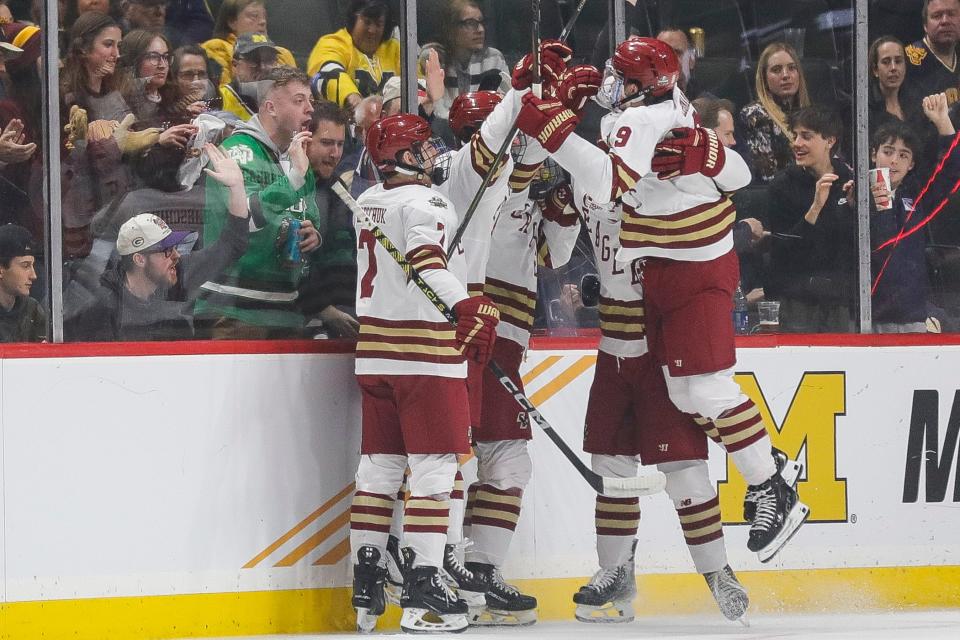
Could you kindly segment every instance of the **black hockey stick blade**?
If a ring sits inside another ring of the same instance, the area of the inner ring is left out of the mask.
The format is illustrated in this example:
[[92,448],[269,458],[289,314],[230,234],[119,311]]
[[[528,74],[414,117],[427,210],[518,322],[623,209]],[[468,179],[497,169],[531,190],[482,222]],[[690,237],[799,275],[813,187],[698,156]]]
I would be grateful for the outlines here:
[[531,417],[595,491],[609,497],[637,497],[655,494],[663,491],[666,485],[665,475],[659,471],[630,478],[603,477],[588,467],[553,428],[526,396],[495,361],[489,361],[488,366],[502,384],[513,396],[518,403]]

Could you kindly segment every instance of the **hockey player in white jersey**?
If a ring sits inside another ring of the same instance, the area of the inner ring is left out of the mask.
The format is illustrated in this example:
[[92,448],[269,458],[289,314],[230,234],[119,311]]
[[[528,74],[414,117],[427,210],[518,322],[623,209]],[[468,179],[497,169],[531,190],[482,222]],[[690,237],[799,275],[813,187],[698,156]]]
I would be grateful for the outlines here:
[[[367,190],[358,201],[366,214],[359,226],[357,305],[360,333],[356,349],[356,371],[362,397],[362,445],[351,512],[351,550],[357,561],[354,567],[353,600],[360,630],[370,632],[385,608],[386,548],[394,499],[409,465],[409,495],[404,514],[404,544],[410,548],[411,565],[406,572],[400,603],[404,611],[401,622],[404,632],[461,631],[466,628],[467,605],[446,586],[440,575],[449,515],[449,498],[457,469],[457,455],[469,452],[465,356],[484,363],[489,357],[499,313],[485,296],[468,296],[465,285],[447,268],[447,242],[458,219],[450,201],[429,187],[442,168],[438,164],[438,151],[427,122],[416,115],[400,114],[375,122],[366,135],[367,148],[386,181]],[[373,227],[382,232],[458,318],[454,328],[408,277],[391,253],[379,243]]]
[[[589,396],[584,433],[584,451],[590,453],[592,470],[605,476],[636,477],[639,457],[642,464],[655,464],[667,477],[666,493],[673,503],[696,570],[703,575],[724,616],[732,620],[742,619],[748,606],[748,596],[728,564],[722,528],[719,500],[707,469],[707,441],[705,433],[690,416],[679,411],[670,400],[661,370],[648,350],[645,332],[643,299],[637,271],[614,258],[619,245],[620,215],[614,203],[598,204],[574,183],[572,200],[591,236],[600,281],[599,310],[601,338],[595,375]],[[596,496],[595,521],[599,572],[573,596],[577,619],[586,622],[628,622],[634,619],[633,602],[637,594],[634,576],[634,556],[649,557],[648,549],[635,550],[640,513],[639,499]]]
[[[601,132],[609,154],[572,133],[579,119],[558,101],[525,96],[519,116],[519,129],[537,138],[597,203],[620,202],[622,210],[618,261],[627,263],[641,258],[648,340],[655,358],[663,367],[670,398],[680,410],[695,417],[708,434],[719,437],[749,485],[745,502],[745,515],[752,521],[747,547],[768,562],[804,522],[809,513],[789,479],[783,478],[757,406],[744,394],[734,379],[735,349],[732,323],[732,298],[739,279],[739,266],[731,245],[735,210],[727,194],[749,183],[749,170],[736,152],[725,150],[714,132],[697,127],[694,110],[676,84],[680,68],[675,53],[665,43],[649,38],[632,38],[620,44],[607,67],[600,95],[613,111],[602,120]],[[668,149],[654,166],[655,148],[662,140]]]

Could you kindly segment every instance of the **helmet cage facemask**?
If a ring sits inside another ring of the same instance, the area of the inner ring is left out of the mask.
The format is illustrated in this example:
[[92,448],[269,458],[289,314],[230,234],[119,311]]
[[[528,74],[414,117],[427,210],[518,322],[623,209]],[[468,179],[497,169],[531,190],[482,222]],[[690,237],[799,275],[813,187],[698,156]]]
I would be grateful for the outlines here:
[[[433,136],[425,141],[417,141],[408,149],[415,159],[416,165],[404,163],[399,158],[404,152],[398,152],[398,160],[394,163],[397,173],[408,175],[421,175],[429,177],[432,183],[436,185],[442,184],[448,178],[452,156],[449,149],[443,139],[438,136]],[[428,171],[426,168],[429,163],[431,167]]]

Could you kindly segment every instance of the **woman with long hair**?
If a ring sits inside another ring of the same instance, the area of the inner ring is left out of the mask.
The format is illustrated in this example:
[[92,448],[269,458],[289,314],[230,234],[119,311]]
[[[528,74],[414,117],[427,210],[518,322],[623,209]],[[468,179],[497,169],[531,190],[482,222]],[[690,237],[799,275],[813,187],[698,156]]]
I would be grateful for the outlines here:
[[507,91],[510,87],[509,70],[503,55],[498,49],[488,46],[486,42],[485,18],[479,3],[475,0],[452,0],[445,5],[440,18],[440,34],[439,43],[425,45],[420,55],[421,64],[426,64],[426,54],[432,49],[437,50],[445,75],[445,92],[443,98],[435,104],[435,114],[442,118],[447,118],[450,106],[459,94],[481,89]]
[[138,128],[158,126],[166,130],[160,135],[160,145],[177,146],[171,138],[184,143],[180,138],[188,138],[193,130],[184,128],[195,115],[190,108],[193,99],[182,92],[179,84],[171,77],[172,61],[169,42],[164,35],[146,30],[133,30],[121,41],[121,69],[127,76],[124,82],[125,98],[136,116]]
[[[231,63],[237,36],[246,33],[254,33],[267,35],[267,15],[266,0],[224,0],[217,15],[212,38],[199,45],[206,51],[208,58],[218,66],[220,75],[219,84],[228,84],[232,79]],[[296,62],[291,52],[284,47],[278,47],[277,64],[296,67]]]
[[759,58],[755,79],[757,100],[744,107],[740,113],[743,129],[742,137],[752,157],[756,182],[768,182],[779,172],[792,162],[793,154],[791,147],[792,137],[788,122],[791,114],[811,105],[805,78],[799,58],[791,46],[782,42],[774,42],[766,47]]
[[122,76],[116,73],[120,52],[121,30],[113,18],[98,12],[92,11],[81,14],[69,31],[66,55],[61,73],[61,94],[64,106],[68,109],[73,104],[86,110],[89,123],[97,120],[120,121],[131,111],[121,94]]

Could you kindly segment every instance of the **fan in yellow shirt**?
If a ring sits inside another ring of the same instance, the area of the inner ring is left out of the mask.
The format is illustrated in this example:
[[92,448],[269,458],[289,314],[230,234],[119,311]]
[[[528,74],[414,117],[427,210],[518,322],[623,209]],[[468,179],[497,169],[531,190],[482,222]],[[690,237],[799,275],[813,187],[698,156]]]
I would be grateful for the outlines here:
[[[206,52],[210,60],[219,65],[221,71],[220,84],[225,85],[232,81],[231,63],[234,57],[234,49],[238,35],[250,33],[267,37],[267,14],[264,0],[224,0],[218,13],[213,33],[214,37],[200,45]],[[277,47],[277,65],[297,66],[292,54],[287,48]]]
[[307,68],[312,80],[314,94],[352,110],[363,97],[381,93],[386,81],[400,73],[400,42],[391,36],[396,23],[387,0],[353,0],[348,10],[346,26],[335,32],[321,37],[315,45],[309,57]]

